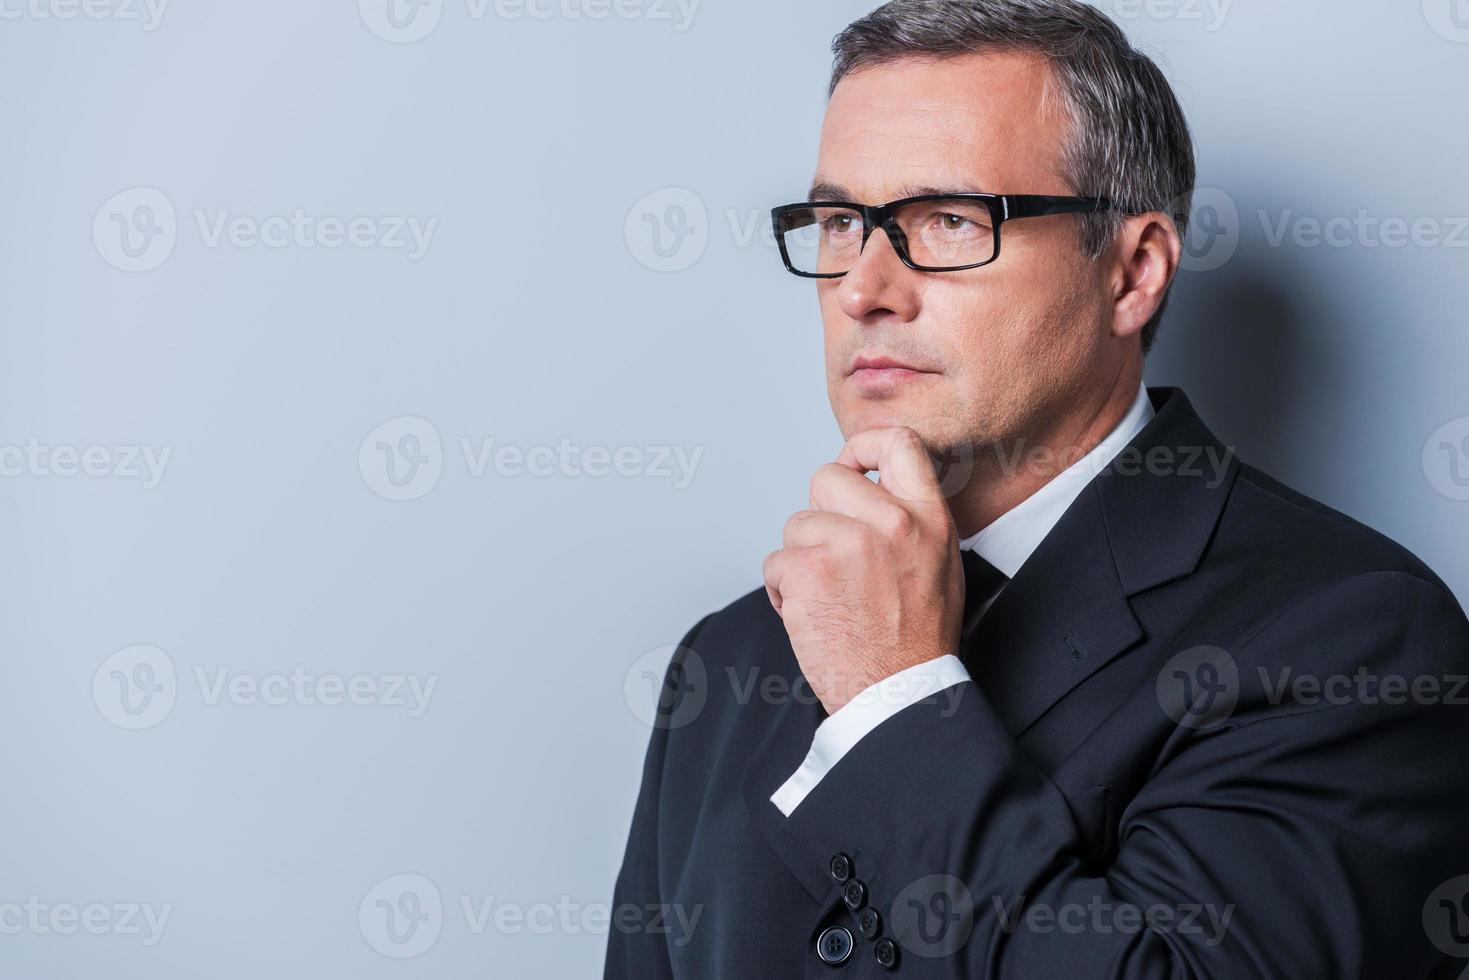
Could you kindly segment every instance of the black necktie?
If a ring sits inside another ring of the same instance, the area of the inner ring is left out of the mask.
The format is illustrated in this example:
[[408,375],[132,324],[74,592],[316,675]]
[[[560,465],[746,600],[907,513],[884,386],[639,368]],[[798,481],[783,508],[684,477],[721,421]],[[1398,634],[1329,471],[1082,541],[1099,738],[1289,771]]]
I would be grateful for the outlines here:
[[966,633],[979,609],[987,601],[997,595],[1003,585],[1008,581],[1008,577],[971,549],[961,549],[961,556],[965,580],[964,615],[960,633]]

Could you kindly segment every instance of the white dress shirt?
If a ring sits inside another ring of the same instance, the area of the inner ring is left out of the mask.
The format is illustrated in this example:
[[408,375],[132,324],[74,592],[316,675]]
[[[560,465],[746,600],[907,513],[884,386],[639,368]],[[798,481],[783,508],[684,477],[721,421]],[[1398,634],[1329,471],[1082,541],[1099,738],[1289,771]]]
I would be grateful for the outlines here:
[[[788,817],[834,766],[861,739],[905,707],[971,678],[961,660],[954,653],[905,669],[866,689],[818,725],[807,757],[785,783],[770,797],[772,803]],[[960,549],[972,549],[1004,575],[1012,579],[1089,482],[1120,453],[1155,414],[1143,384],[1131,407],[1114,429],[1090,451],[1027,498],[974,535],[960,541]]]

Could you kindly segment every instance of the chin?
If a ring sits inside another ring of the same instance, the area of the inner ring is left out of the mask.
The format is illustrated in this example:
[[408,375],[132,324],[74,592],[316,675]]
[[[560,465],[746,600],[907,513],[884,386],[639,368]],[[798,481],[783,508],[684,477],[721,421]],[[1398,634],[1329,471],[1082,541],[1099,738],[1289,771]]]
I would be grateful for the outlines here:
[[927,442],[934,438],[943,436],[952,424],[952,419],[946,417],[942,409],[924,400],[903,397],[869,398],[849,394],[837,412],[840,426],[845,437],[849,438],[857,433],[871,430],[898,427],[912,428]]

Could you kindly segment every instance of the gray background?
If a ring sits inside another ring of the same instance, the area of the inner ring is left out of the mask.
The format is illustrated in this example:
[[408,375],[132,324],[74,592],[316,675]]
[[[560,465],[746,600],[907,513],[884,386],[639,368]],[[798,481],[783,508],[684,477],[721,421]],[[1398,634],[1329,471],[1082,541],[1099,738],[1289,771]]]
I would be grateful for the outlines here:
[[[812,287],[784,274],[764,233],[765,208],[800,196],[814,164],[831,35],[872,4],[705,0],[686,17],[673,3],[558,0],[533,5],[434,0],[400,31],[372,1],[171,2],[158,20],[123,0],[8,0],[0,26],[0,88],[4,94],[2,449],[4,655],[0,659],[1,906],[45,903],[46,914],[0,933],[0,972],[9,977],[575,977],[599,971],[609,902],[648,736],[646,679],[697,617],[759,584],[759,563],[839,438],[826,402]],[[1469,599],[1469,395],[1464,388],[1469,146],[1461,103],[1469,64],[1469,3],[1115,1],[1106,5],[1174,80],[1196,132],[1211,237],[1197,237],[1148,380],[1185,387],[1217,432],[1249,461],[1404,542]],[[250,692],[294,671],[357,686],[361,703],[323,704],[315,688],[263,703]],[[407,942],[385,937],[380,905],[407,892],[442,905]],[[328,226],[275,247],[251,242],[249,229],[297,211]],[[470,465],[489,444],[561,452],[550,466]],[[437,221],[424,254],[392,246],[394,218]],[[123,920],[130,902],[170,913],[153,945]],[[391,695],[394,675],[436,685],[421,713]],[[622,453],[622,474],[587,475],[591,446]],[[169,453],[160,480],[136,474],[130,452]],[[1338,244],[1313,243],[1310,220],[1353,222]],[[689,481],[657,457],[675,447],[697,462]],[[331,247],[331,224],[356,218],[360,241]],[[1395,222],[1418,223],[1417,243],[1383,245]],[[119,221],[136,223],[126,255]]]

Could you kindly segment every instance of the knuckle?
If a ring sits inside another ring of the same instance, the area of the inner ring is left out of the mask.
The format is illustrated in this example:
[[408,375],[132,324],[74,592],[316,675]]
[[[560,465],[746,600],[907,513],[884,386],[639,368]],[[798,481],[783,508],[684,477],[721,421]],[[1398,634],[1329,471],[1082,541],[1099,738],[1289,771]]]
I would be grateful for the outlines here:
[[829,546],[811,548],[803,561],[803,573],[818,582],[825,582],[833,578],[841,563],[835,549]]
[[890,537],[899,538],[907,537],[915,530],[916,520],[910,511],[900,506],[895,505],[885,508],[880,518],[882,531]]
[[810,511],[800,511],[791,515],[784,524],[783,531],[783,542],[787,547],[791,546],[801,529],[808,524],[812,516]]
[[852,533],[845,537],[844,543],[849,551],[859,555],[867,555],[881,551],[884,533],[882,528],[862,523],[854,526]]

